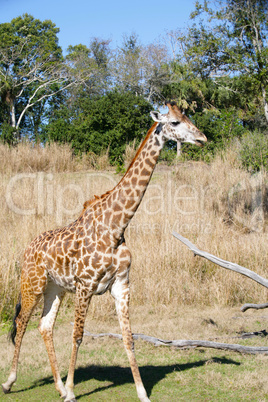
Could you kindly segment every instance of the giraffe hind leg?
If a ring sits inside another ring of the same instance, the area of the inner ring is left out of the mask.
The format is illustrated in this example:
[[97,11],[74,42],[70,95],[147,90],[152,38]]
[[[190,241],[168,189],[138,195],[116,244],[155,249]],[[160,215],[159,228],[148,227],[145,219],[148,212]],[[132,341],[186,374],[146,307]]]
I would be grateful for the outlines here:
[[1,385],[4,393],[9,393],[13,385],[17,378],[17,374],[18,362],[22,340],[28,323],[34,309],[38,303],[41,297],[41,294],[35,295],[29,291],[26,290],[22,295],[21,300],[16,307],[16,311],[13,323],[13,327],[11,333],[11,339],[15,343],[15,347],[12,365],[10,374],[7,381]]
[[[20,313],[21,309],[21,293],[19,296],[19,299],[16,305],[15,310],[15,314],[13,318],[12,324],[8,337],[12,342],[14,346],[15,344],[15,340],[17,331],[17,327],[16,320]],[[7,380],[7,383],[3,384],[2,385],[2,389],[4,393],[9,393],[11,389],[12,384],[7,384],[8,382]]]
[[15,347],[15,340],[17,331],[17,327],[16,320],[21,310],[21,293],[19,296],[19,299],[16,305],[15,309],[15,313],[12,324],[9,334],[9,338],[12,342]]
[[63,399],[66,395],[66,390],[61,379],[58,365],[55,352],[53,340],[53,330],[59,308],[65,294],[65,290],[56,285],[54,282],[50,281],[44,293],[44,306],[42,315],[39,326],[39,330],[42,336],[45,343],[49,358],[55,384],[56,389],[60,394]]

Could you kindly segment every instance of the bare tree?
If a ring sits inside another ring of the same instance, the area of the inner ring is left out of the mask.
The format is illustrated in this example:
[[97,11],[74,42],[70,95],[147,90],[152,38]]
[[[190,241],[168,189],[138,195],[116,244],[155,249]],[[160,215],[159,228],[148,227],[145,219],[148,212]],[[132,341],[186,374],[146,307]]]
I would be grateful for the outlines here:
[[157,44],[153,44],[146,46],[139,45],[137,34],[131,34],[130,36],[124,38],[123,46],[115,51],[113,62],[113,74],[115,78],[116,85],[125,89],[133,92],[137,95],[142,95],[149,101],[159,101],[161,98],[161,91],[164,85],[170,82],[169,72],[167,66],[169,59],[168,51],[165,45]]

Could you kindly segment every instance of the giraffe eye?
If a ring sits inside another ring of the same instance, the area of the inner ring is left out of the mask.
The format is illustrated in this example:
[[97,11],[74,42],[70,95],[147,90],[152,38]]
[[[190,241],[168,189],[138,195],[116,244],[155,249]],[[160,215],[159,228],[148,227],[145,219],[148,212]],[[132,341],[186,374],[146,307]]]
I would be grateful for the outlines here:
[[175,122],[171,122],[172,126],[177,126],[181,123],[177,121]]

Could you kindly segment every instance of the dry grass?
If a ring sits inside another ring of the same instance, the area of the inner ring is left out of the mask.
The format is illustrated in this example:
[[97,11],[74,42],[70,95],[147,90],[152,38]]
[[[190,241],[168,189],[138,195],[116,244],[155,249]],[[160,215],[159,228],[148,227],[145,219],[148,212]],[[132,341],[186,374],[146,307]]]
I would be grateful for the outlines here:
[[[178,166],[175,172],[157,172],[141,208],[133,220],[128,235],[129,246],[134,252],[132,276],[133,299],[138,303],[143,302],[155,306],[160,304],[169,305],[193,304],[200,305],[232,305],[249,301],[261,302],[267,300],[267,290],[261,287],[248,279],[222,269],[198,257],[194,257],[188,249],[171,236],[171,231],[174,230],[188,238],[200,248],[229,261],[235,262],[257,272],[267,278],[267,224],[264,205],[259,206],[259,220],[251,217],[257,214],[258,204],[251,214],[244,204],[244,197],[255,200],[256,182],[251,180],[248,174],[237,167],[228,156],[223,159],[218,158],[210,165],[192,163]],[[267,177],[263,174],[261,189],[256,189],[264,194],[268,187]],[[235,205],[233,188],[237,189],[238,183],[242,183]]]
[[[175,306],[181,308],[186,305],[203,305],[217,306],[235,305],[247,302],[264,302],[267,298],[267,290],[246,278],[222,269],[198,257],[194,258],[191,252],[171,235],[172,229],[187,237],[200,248],[227,260],[243,265],[267,278],[267,209],[266,203],[268,186],[265,174],[253,178],[246,172],[239,168],[234,151],[229,151],[224,155],[217,157],[210,166],[203,163],[183,163],[171,168],[158,166],[142,203],[126,232],[127,243],[133,253],[133,262],[131,272],[131,290],[132,304],[136,306],[147,305],[146,309],[156,310],[161,306]],[[82,208],[83,202],[94,194],[101,194],[115,185],[119,178],[111,172],[75,172],[75,161],[70,153],[62,148],[63,161],[53,160],[53,147],[48,150],[38,148],[35,152],[40,153],[38,168],[33,159],[26,165],[27,155],[31,158],[30,147],[23,157],[18,149],[9,151],[3,158],[6,170],[2,167],[0,190],[0,245],[0,313],[4,318],[9,316],[14,307],[18,293],[20,268],[22,263],[23,250],[35,236],[46,230],[67,224],[77,217]],[[114,306],[108,294],[98,298],[93,298],[90,316],[106,319],[108,314],[114,314]],[[73,173],[61,173],[62,162],[65,170]],[[8,170],[8,157],[13,168]]]
[[71,172],[92,169],[107,169],[109,166],[108,151],[99,156],[92,153],[84,154],[81,156],[74,156],[72,149],[68,144],[61,145],[54,143],[43,146],[39,144],[33,144],[29,142],[24,143],[20,143],[15,147],[9,147],[6,145],[0,143],[0,158],[1,162],[0,169],[0,174],[9,175],[24,172],[50,172],[54,173],[65,172]]
[[[203,163],[183,163],[171,168],[158,165],[140,208],[127,229],[126,238],[133,255],[131,274],[131,315],[133,332],[147,334],[165,339],[207,339],[229,343],[239,343],[234,337],[240,331],[250,332],[264,329],[267,318],[262,311],[239,313],[240,304],[246,302],[265,302],[268,291],[248,279],[225,270],[197,257],[171,235],[172,230],[179,232],[203,249],[223,258],[245,266],[267,278],[267,177],[263,174],[253,178],[238,167],[234,151],[218,157],[210,166]],[[40,160],[26,164],[27,158],[20,155],[20,163],[15,160],[16,151],[12,150],[3,159],[0,187],[0,313],[5,320],[13,313],[19,287],[19,277],[24,249],[34,237],[45,230],[66,224],[76,218],[82,208],[83,202],[94,194],[101,194],[114,186],[119,179],[113,172],[96,171],[86,172],[82,170],[83,162],[77,167],[72,155],[66,156],[65,171],[61,171],[61,162],[57,158],[52,162],[53,151],[38,149]],[[268,356],[242,356],[234,353],[211,351],[179,351],[168,348],[154,348],[141,342],[136,342],[137,358],[146,384],[152,384],[152,399],[161,401],[176,400],[267,400],[266,366]],[[125,401],[137,398],[130,374],[125,374],[123,385],[117,379],[118,368],[129,366],[121,341],[107,339],[93,340],[86,336],[79,351],[76,394],[86,401],[90,392],[91,400],[116,400],[120,394]],[[26,331],[21,354],[21,368],[15,389],[24,393],[11,393],[8,398],[16,401],[21,395],[28,400],[55,400],[58,396],[52,383],[51,372],[45,347],[37,328]],[[93,298],[86,327],[91,332],[120,332],[113,303],[109,294]],[[65,299],[55,330],[55,344],[60,367],[65,376],[70,354],[73,313],[72,296]],[[6,340],[6,334],[0,337],[0,365],[3,381],[8,375],[13,348]],[[266,340],[260,338],[246,341],[250,345],[265,346]],[[30,325],[38,326],[39,314],[37,310]],[[91,167],[98,163],[91,154]],[[12,166],[8,169],[8,157]]]
[[131,143],[133,144],[127,144],[126,147],[124,154],[124,165],[125,169],[127,169],[131,162],[134,158],[137,150],[135,138],[133,142]]

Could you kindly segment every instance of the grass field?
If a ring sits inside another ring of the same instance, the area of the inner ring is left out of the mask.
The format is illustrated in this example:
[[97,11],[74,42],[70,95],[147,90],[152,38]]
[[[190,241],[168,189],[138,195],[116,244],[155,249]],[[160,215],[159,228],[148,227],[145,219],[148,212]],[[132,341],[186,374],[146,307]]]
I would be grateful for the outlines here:
[[[212,264],[200,258],[194,258],[189,250],[171,235],[172,229],[188,238],[200,248],[220,257],[246,267],[265,277],[267,270],[268,255],[267,251],[268,181],[267,174],[263,173],[253,176],[241,169],[234,154],[231,149],[226,155],[220,155],[210,166],[203,163],[180,163],[172,167],[158,165],[142,202],[126,232],[127,243],[133,255],[131,272],[132,302],[136,305],[205,305],[235,305],[246,302],[261,302],[267,300],[267,290],[243,277],[216,267]],[[27,152],[20,168],[14,163],[14,172],[1,173],[0,192],[0,315],[3,319],[9,319],[13,312],[19,290],[19,280],[24,250],[34,237],[47,230],[66,225],[78,217],[85,201],[95,194],[99,195],[115,186],[121,177],[112,171],[80,170],[73,171],[74,166],[66,161],[66,154],[60,149],[58,159],[63,158],[63,164],[69,167],[65,173],[54,168],[61,165],[55,155],[46,171],[35,171],[38,167],[39,151],[31,163],[27,165]],[[104,296],[99,312],[106,314],[110,304]],[[98,309],[93,298],[93,310]]]
[[[166,347],[155,347],[142,341],[135,341],[136,354],[144,384],[152,401],[264,401],[268,401],[267,370],[268,356],[243,355],[230,352],[205,349],[182,350]],[[149,334],[166,339],[209,339],[227,343],[267,346],[267,339],[258,337],[247,340],[236,339],[240,331],[254,331],[267,328],[268,314],[250,311],[243,314],[236,308],[187,308],[174,309],[162,307],[149,312],[142,308],[132,309],[132,324],[133,332]],[[110,338],[92,339],[86,335],[80,348],[75,380],[75,392],[78,400],[85,401],[137,401],[136,392],[124,349],[121,341]],[[55,389],[46,351],[41,337],[37,329],[38,319],[37,314],[32,320],[31,326],[25,336],[21,354],[18,379],[10,394],[0,396],[1,401],[51,401],[60,400]],[[57,354],[63,379],[66,379],[71,347],[72,313],[69,309],[65,315],[61,314],[58,320],[55,331],[55,341]],[[115,313],[104,320],[95,320],[90,313],[85,328],[93,333],[108,332],[120,332]],[[1,381],[6,380],[12,356],[13,346],[6,341],[5,327],[0,338],[0,351]]]
[[[126,239],[133,256],[130,280],[131,284],[131,314],[133,331],[166,339],[203,339],[229,343],[238,343],[236,336],[239,331],[258,331],[267,328],[268,315],[263,312],[249,311],[243,314],[239,312],[240,305],[247,302],[262,303],[267,301],[267,290],[249,279],[215,266],[206,260],[193,256],[189,250],[170,234],[174,230],[186,237],[200,248],[220,257],[244,266],[267,278],[267,244],[268,180],[265,172],[252,176],[241,168],[234,149],[230,149],[227,153],[220,155],[209,165],[202,163],[180,163],[171,167],[158,165],[142,203],[126,232]],[[78,216],[85,200],[112,188],[121,178],[112,170],[93,170],[95,164],[107,168],[107,154],[99,161],[73,159],[68,149],[55,147],[49,150],[26,148],[6,150],[0,147],[2,161],[0,189],[0,312],[2,320],[0,342],[1,381],[5,380],[9,371],[14,347],[6,341],[6,332],[19,293],[19,281],[24,249],[34,237],[46,230],[67,224]],[[179,350],[161,347],[156,348],[141,341],[136,341],[136,352],[145,386],[153,401],[216,401],[268,401],[267,370],[267,356],[252,356],[213,350]],[[136,400],[136,392],[121,341],[107,338],[95,340],[86,337],[80,349],[75,379],[77,400]],[[59,399],[54,387],[46,351],[37,328],[41,305],[33,317],[23,342],[18,381],[10,395],[0,395],[0,400],[53,401]],[[70,354],[73,313],[73,300],[71,296],[64,300],[55,331],[56,348],[63,377],[67,375]],[[119,332],[113,300],[106,294],[92,299],[86,327],[90,332]],[[267,346],[266,338],[255,338],[247,341],[238,340],[241,344]]]

